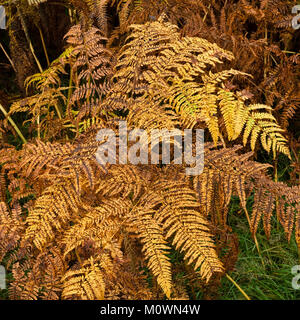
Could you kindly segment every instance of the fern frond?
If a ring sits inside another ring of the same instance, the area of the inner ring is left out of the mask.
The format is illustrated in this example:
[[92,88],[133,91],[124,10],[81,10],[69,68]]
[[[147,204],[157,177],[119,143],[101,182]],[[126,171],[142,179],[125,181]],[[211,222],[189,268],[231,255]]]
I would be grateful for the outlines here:
[[69,270],[62,279],[63,283],[63,287],[62,296],[65,299],[73,299],[75,298],[85,300],[103,300],[104,298],[105,284],[101,270],[98,263],[94,263],[93,258],[91,258],[85,262],[81,269],[77,270]]
[[161,183],[157,185],[157,192],[159,192],[162,198],[162,206],[156,211],[154,216],[162,225],[166,232],[166,238],[172,237],[172,243],[176,248],[183,252],[188,263],[193,263],[196,271],[199,267],[199,272],[202,278],[208,281],[213,274],[223,272],[223,268],[216,254],[214,246],[207,221],[196,209],[198,206],[195,195],[191,189],[182,186],[178,183],[174,183],[173,185]]
[[128,212],[130,204],[126,200],[117,199],[105,201],[98,207],[91,208],[87,214],[74,221],[75,224],[64,233],[62,241],[66,246],[64,252],[64,256],[66,256],[73,250],[78,248],[86,243],[93,244],[94,249],[100,248],[108,242],[111,242],[114,237],[120,235],[120,220],[126,216]]
[[[240,137],[245,126],[243,141],[246,146],[250,135],[250,149],[254,150],[259,136],[263,135],[263,146],[268,152],[272,147],[273,153],[280,152],[290,156],[289,150],[286,144],[286,139],[282,134],[283,130],[277,123],[275,118],[271,113],[272,108],[266,105],[259,104],[245,105],[245,101],[234,92],[224,88],[223,81],[234,75],[244,76],[247,74],[232,69],[219,72],[212,72],[217,64],[221,64],[224,59],[233,60],[232,54],[203,39],[195,37],[181,37],[177,30],[176,26],[164,21],[162,16],[158,21],[149,22],[144,25],[135,25],[131,26],[132,32],[119,55],[113,80],[115,82],[105,104],[124,109],[129,109],[136,114],[135,106],[137,101],[139,105],[143,103],[148,105],[150,100],[154,105],[165,105],[165,109],[169,111],[169,106],[178,114],[180,123],[185,126],[194,127],[198,121],[205,121],[214,142],[217,143],[222,133],[218,114],[219,110],[224,121],[228,140],[235,140]],[[152,126],[150,122],[156,123],[155,118],[146,124]],[[122,94],[126,94],[126,98],[121,101]],[[116,106],[114,101],[120,101]],[[152,107],[150,103],[150,111]]]
[[56,230],[60,231],[69,221],[72,215],[76,214],[79,205],[78,196],[73,186],[69,183],[63,183],[51,186],[45,190],[43,194],[38,198],[33,209],[29,213],[26,222],[28,226],[26,230],[25,239],[31,239],[36,247],[40,250],[50,241],[54,239]]
[[161,287],[167,298],[171,297],[172,282],[171,269],[171,264],[170,259],[166,256],[170,249],[165,239],[163,230],[159,223],[153,218],[155,212],[150,210],[145,203],[146,207],[142,206],[138,211],[134,218],[133,227],[137,229],[139,238],[141,238],[143,245],[143,250],[148,267],[157,278],[157,282]]

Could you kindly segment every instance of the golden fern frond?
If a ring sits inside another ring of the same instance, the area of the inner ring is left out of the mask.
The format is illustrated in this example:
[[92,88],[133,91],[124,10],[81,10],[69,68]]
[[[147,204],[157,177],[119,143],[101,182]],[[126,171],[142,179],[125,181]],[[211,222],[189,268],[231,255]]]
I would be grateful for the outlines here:
[[28,111],[33,117],[27,121],[31,122],[33,127],[37,124],[39,133],[44,130],[44,137],[46,135],[52,126],[54,126],[57,132],[59,126],[63,129],[62,122],[63,114],[62,107],[67,101],[64,92],[69,87],[61,87],[61,76],[67,73],[65,70],[66,65],[72,60],[72,48],[67,48],[59,57],[52,62],[48,69],[40,73],[34,74],[26,79],[25,86],[27,91],[32,85],[39,93],[15,102],[11,106],[9,114]]
[[25,84],[26,90],[31,86],[29,85],[34,85],[38,91],[42,91],[52,86],[60,86],[61,82],[60,76],[63,74],[66,74],[65,67],[67,63],[69,63],[72,58],[73,54],[73,48],[69,47],[56,59],[52,61],[48,69],[47,69],[41,73],[34,74],[26,79]]
[[[251,149],[254,150],[256,142],[258,138],[259,134],[261,134],[261,140],[263,148],[268,152],[272,149],[275,158],[276,152],[285,154],[290,157],[290,152],[288,147],[286,143],[287,139],[281,133],[285,131],[277,123],[276,119],[270,112],[272,109],[268,106],[260,104],[254,104],[245,109],[244,124],[245,122],[245,129],[243,137],[243,141],[244,145],[246,144],[249,136],[251,135]],[[265,109],[267,112],[260,112]],[[236,132],[236,136],[240,132]]]
[[284,130],[280,128],[271,112],[272,108],[266,105],[258,104],[246,105],[243,97],[239,97],[238,94],[225,88],[224,81],[232,76],[243,76],[247,74],[232,69],[215,72],[217,64],[222,64],[224,59],[233,60],[233,55],[229,52],[206,40],[195,37],[181,37],[176,26],[164,21],[164,16],[161,16],[158,21],[145,23],[144,25],[131,25],[132,33],[128,38],[119,55],[113,78],[114,84],[104,104],[114,109],[129,109],[135,116],[144,111],[142,107],[137,108],[135,103],[149,105],[146,109],[153,117],[149,116],[148,126],[152,127],[159,124],[151,109],[158,110],[157,105],[161,106],[170,113],[170,109],[173,109],[180,119],[174,118],[176,126],[178,121],[186,127],[194,127],[199,120],[205,122],[215,144],[224,135],[220,123],[219,112],[225,124],[225,130],[228,140],[235,140],[240,137],[244,129],[243,141],[245,145],[250,137],[250,148],[254,151],[259,135],[263,146],[267,151],[280,152],[290,156],[289,150],[286,144],[286,138],[281,134]]
[[122,198],[126,198],[130,195],[134,201],[136,199],[142,194],[147,183],[147,181],[141,173],[141,169],[133,165],[121,166],[113,165],[110,169],[108,174],[105,180],[99,182],[98,190],[97,188],[96,193],[101,195],[102,198],[107,196],[112,197],[118,196]]
[[78,270],[70,270],[66,273],[62,279],[63,284],[62,299],[70,299],[93,300],[103,300],[104,298],[105,284],[100,266],[94,262],[93,258],[91,258],[84,263],[82,267]]
[[177,183],[171,185],[170,182],[165,184],[161,183],[156,185],[157,191],[161,193],[162,199],[162,206],[156,211],[154,216],[162,225],[165,230],[167,239],[172,237],[172,243],[176,248],[183,252],[188,263],[195,263],[194,268],[198,271],[202,278],[208,281],[214,273],[223,273],[223,267],[215,251],[215,246],[210,233],[209,225],[205,217],[201,215],[197,209],[199,205],[196,199],[195,193],[190,189]]
[[30,211],[26,220],[27,227],[25,235],[25,239],[31,239],[35,246],[40,250],[50,241],[54,239],[55,235],[55,230],[61,231],[64,225],[68,223],[72,216],[76,215],[79,205],[79,200],[78,195],[72,183],[65,181],[65,182],[48,187],[36,201],[33,209]]
[[76,190],[79,191],[80,187],[80,176],[82,175],[87,177],[87,181],[92,189],[95,184],[95,171],[100,170],[105,173],[105,168],[101,167],[97,162],[95,156],[99,143],[94,141],[95,135],[94,130],[90,136],[89,132],[79,138],[75,144],[67,143],[45,143],[39,140],[37,140],[35,144],[29,143],[21,150],[19,155],[21,159],[19,164],[23,171],[23,176],[35,180],[46,182],[57,180],[61,177],[65,179],[69,178],[75,181]]
[[203,173],[196,177],[192,177],[192,185],[198,197],[201,213],[209,217],[218,224],[225,226],[227,225],[228,206],[231,200],[232,195],[237,194],[240,200],[241,206],[247,214],[247,203],[249,196],[254,194],[251,218],[250,219],[250,230],[254,236],[257,231],[258,225],[263,219],[263,226],[267,237],[270,237],[271,225],[271,218],[274,212],[275,203],[279,203],[276,207],[277,216],[286,234],[288,239],[290,239],[294,228],[297,235],[299,232],[299,186],[290,187],[282,183],[272,181],[267,174],[267,170],[270,165],[258,163],[250,160],[252,152],[240,155],[237,153],[241,146],[236,146],[232,148],[217,150],[213,150],[211,145],[207,144],[205,151],[205,164]]
[[[9,114],[12,114],[18,112],[24,112],[26,111],[33,115],[29,122],[33,123],[38,123],[43,121],[37,120],[43,117],[46,119],[46,123],[52,121],[55,115],[54,110],[59,118],[62,119],[62,114],[60,108],[61,103],[66,103],[67,100],[63,92],[66,88],[61,87],[59,88],[48,88],[44,90],[40,93],[30,97],[14,102],[11,107]],[[42,125],[39,127],[46,131],[47,131],[47,125]],[[48,119],[45,117],[48,116]]]
[[269,165],[261,164],[249,160],[253,153],[249,153],[241,155],[237,153],[242,147],[237,145],[233,148],[225,148],[213,150],[210,144],[208,144],[205,149],[205,163],[203,172],[200,176],[192,177],[193,188],[197,194],[200,205],[200,210],[205,216],[209,216],[218,224],[223,226],[227,225],[228,206],[235,191],[239,196],[242,208],[246,209],[247,193],[247,182],[251,181],[253,176],[256,174],[265,172]]
[[[230,53],[203,39],[186,37],[182,39],[177,31],[177,27],[167,22],[163,22],[163,15],[158,21],[141,25],[131,25],[132,32],[128,39],[128,43],[124,45],[119,55],[118,62],[116,66],[116,72],[113,78],[117,81],[117,87],[130,96],[134,94],[141,96],[147,93],[147,89],[150,90],[150,96],[158,101],[162,99],[160,90],[166,89],[174,77],[174,83],[179,77],[183,80],[193,80],[193,76],[198,75],[205,72],[204,69],[207,65],[214,65],[221,62],[219,58],[224,57],[230,59],[234,58]],[[185,61],[182,66],[180,62]],[[166,97],[169,92],[165,92]]]
[[105,246],[105,244],[111,242],[115,237],[119,237],[121,232],[120,231],[122,218],[126,216],[129,209],[130,203],[124,199],[114,199],[110,200],[104,201],[101,205],[90,209],[87,214],[74,220],[74,225],[67,230],[66,231],[63,236],[62,241],[65,245],[64,256],[66,256],[73,250],[88,243],[92,246],[94,250]]
[[[168,238],[172,239],[172,243],[176,248],[185,253],[185,257],[189,263],[195,263],[195,269],[199,269],[199,274],[208,281],[211,276],[216,272],[222,272],[222,266],[216,254],[209,228],[208,223],[202,215],[197,211],[199,204],[196,199],[196,194],[188,187],[183,183],[178,183],[160,179],[156,182],[157,169],[148,173],[148,179],[142,178],[144,176],[143,171],[147,169],[127,165],[123,168],[119,166],[111,166],[107,180],[100,183],[101,187],[99,191],[102,196],[115,196],[115,192],[122,197],[128,197],[137,203],[133,206],[129,206],[128,220],[125,225],[129,232],[133,232],[141,238],[143,245],[143,249],[150,269],[157,277],[157,281],[167,296],[170,296],[171,291],[170,264],[166,256],[166,251],[168,248]],[[130,180],[132,180],[134,188],[139,187],[136,192],[131,186]],[[126,184],[121,181],[120,177],[126,181]]]
[[145,101],[142,103],[138,103],[130,108],[130,110],[126,119],[128,124],[128,127],[137,128],[145,130],[150,134],[152,129],[152,132],[156,129],[160,130],[162,128],[169,130],[175,129],[177,124],[179,126],[179,118],[174,111],[168,109],[168,105],[162,105],[162,106],[158,104],[148,103]]
[[130,300],[134,299],[141,300],[145,300],[154,299],[155,295],[151,291],[146,284],[146,277],[140,272],[134,272],[130,271],[129,263],[125,263],[121,265],[121,266],[114,270],[114,272],[111,278],[107,279],[106,286],[105,299],[110,300]]
[[157,279],[158,284],[160,285],[167,298],[171,297],[172,282],[171,269],[171,263],[167,255],[171,248],[168,246],[164,236],[164,232],[161,225],[153,218],[155,211],[150,209],[148,204],[149,200],[153,207],[153,199],[146,196],[141,202],[141,207],[137,211],[133,218],[133,227],[136,228],[139,237],[143,244],[143,250],[149,268]]
[[44,173],[48,172],[64,158],[70,157],[74,148],[70,143],[63,144],[59,143],[45,143],[37,139],[36,143],[32,144],[29,143],[25,145],[22,151],[20,165],[23,169],[26,177],[32,176],[32,179],[36,179]]
[[[44,285],[43,290],[41,290],[41,299],[46,300],[57,300],[60,298],[62,289],[61,279],[65,273],[67,268],[67,264],[63,257],[62,253],[60,248],[53,246],[50,251],[46,251],[39,255],[35,263],[37,265],[43,265],[44,269],[40,271],[41,275],[41,281]],[[37,268],[33,268],[34,271]]]
[[47,2],[47,0],[28,0],[28,4],[31,5],[37,5],[41,3]]

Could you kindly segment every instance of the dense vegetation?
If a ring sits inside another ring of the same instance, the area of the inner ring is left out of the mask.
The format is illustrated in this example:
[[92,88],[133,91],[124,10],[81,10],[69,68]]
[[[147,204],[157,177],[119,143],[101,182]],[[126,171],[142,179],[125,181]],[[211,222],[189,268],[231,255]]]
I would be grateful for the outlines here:
[[[299,128],[299,42],[299,32],[291,27],[292,9],[297,1],[269,0],[147,0],[18,0],[13,2],[0,0],[7,13],[7,30],[0,30],[0,106],[1,110],[0,135],[0,262],[7,270],[8,289],[1,292],[3,299],[297,299],[299,292],[291,287],[291,267],[297,264],[300,245]],[[148,132],[156,129],[205,130],[204,172],[196,176],[186,176],[186,164],[139,164],[108,164],[101,166],[95,157],[97,149],[106,141],[96,141],[99,129],[108,128],[119,134],[119,120],[127,121],[128,129],[140,128]]]

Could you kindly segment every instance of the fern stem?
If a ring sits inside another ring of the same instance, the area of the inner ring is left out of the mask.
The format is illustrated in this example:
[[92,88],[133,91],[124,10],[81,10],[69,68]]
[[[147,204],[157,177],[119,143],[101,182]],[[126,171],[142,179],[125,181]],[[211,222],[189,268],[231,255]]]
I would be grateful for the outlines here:
[[60,106],[55,104],[55,106],[54,106],[58,116],[61,121],[62,119],[62,111],[60,107]]
[[31,42],[29,44],[31,51],[38,66],[40,72],[41,72],[42,74],[43,70],[40,63],[35,54],[33,46]]
[[[254,233],[253,237],[255,244],[256,247],[259,255],[261,259],[263,266],[265,267],[264,261],[261,255],[261,253],[257,239],[256,235]],[[248,223],[251,228],[251,223],[250,218],[248,212],[246,208],[244,208],[244,209]]]
[[209,4],[208,9],[205,13],[203,20],[203,24],[204,23],[208,15],[208,11],[210,10],[211,6],[211,4]]
[[16,5],[18,14],[20,18],[21,24],[23,28],[24,33],[30,49],[33,56],[39,69],[40,73],[44,72],[39,61],[35,54],[35,53],[31,40],[29,36],[28,30],[23,14],[21,10],[20,5],[18,2]]
[[50,63],[48,54],[44,39],[42,31],[40,27],[38,27],[39,33],[40,33],[40,37],[42,42],[43,48],[47,62],[47,65],[50,66]]
[[75,254],[80,265],[82,268],[83,264],[82,266],[82,261],[78,252],[77,248],[75,248]]
[[290,51],[286,50],[280,50],[284,53],[297,54],[299,54],[299,52]]
[[0,102],[0,109],[7,118],[19,136],[25,145],[27,142],[27,140],[26,140],[16,124],[13,120],[8,114],[4,107],[3,107]]
[[72,11],[69,7],[68,9],[68,14],[70,21],[71,24],[74,24],[74,21]]
[[0,42],[0,47],[9,61],[15,72],[17,73],[17,71],[14,64],[12,60],[8,54],[5,49]]
[[[276,154],[276,157],[274,159],[274,180],[277,184],[278,180],[278,159]],[[279,201],[278,196],[276,196],[275,201],[275,208],[277,220],[277,231],[279,231],[279,214],[278,210],[279,206]]]
[[234,285],[243,295],[247,300],[251,300],[251,299],[239,285],[226,273],[225,275]]
[[72,66],[70,64],[70,76],[69,83],[68,96],[67,101],[67,105],[68,107],[69,103],[71,96],[72,90],[73,74]]
[[40,139],[40,115],[38,115],[37,120],[37,129],[38,139]]
[[[264,54],[264,78],[265,80],[267,75],[266,71],[267,59],[267,54],[265,49]],[[265,39],[267,43],[268,41],[268,33],[267,24],[265,21]]]

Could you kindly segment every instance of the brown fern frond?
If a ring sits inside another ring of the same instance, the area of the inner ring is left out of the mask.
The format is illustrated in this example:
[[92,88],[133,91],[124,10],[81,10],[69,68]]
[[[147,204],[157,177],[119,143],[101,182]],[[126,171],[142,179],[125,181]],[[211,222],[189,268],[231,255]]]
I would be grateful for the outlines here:
[[[94,27],[89,28],[87,31],[83,31],[82,26],[77,25],[72,27],[65,37],[68,44],[72,45],[73,49],[73,53],[76,59],[75,63],[72,64],[71,72],[78,75],[75,82],[76,88],[72,94],[68,108],[74,109],[75,105],[79,108],[79,112],[77,116],[77,123],[85,116],[91,114],[94,116],[97,112],[102,98],[107,92],[109,88],[108,81],[111,75],[112,53],[104,47],[107,39],[103,37],[100,30]],[[81,104],[84,106],[79,107]]]
[[25,229],[24,219],[22,215],[21,207],[19,205],[14,208],[9,212],[7,207],[4,202],[0,202],[0,257],[0,261],[11,251],[15,250],[18,246]]

